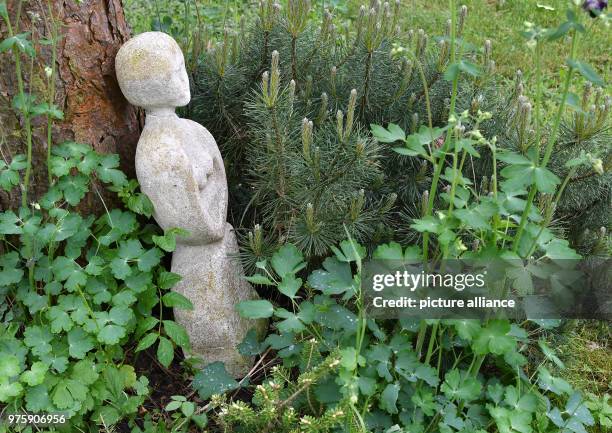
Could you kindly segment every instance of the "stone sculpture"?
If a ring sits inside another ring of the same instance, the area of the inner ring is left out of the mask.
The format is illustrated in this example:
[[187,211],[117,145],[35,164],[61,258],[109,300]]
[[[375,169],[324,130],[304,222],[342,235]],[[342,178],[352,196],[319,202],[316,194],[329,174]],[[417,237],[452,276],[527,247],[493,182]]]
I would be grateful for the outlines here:
[[238,302],[257,298],[256,293],[243,277],[242,266],[230,256],[238,252],[237,241],[231,225],[226,222],[227,212],[228,190],[224,164],[215,140],[206,128],[190,120],[178,118],[174,109],[190,102],[190,91],[183,53],[173,37],[160,32],[148,32],[136,36],[123,45],[116,57],[116,72],[122,92],[131,104],[146,109],[146,122],[137,146],[135,161],[137,177],[143,191],[152,201],[154,208],[154,218],[164,230],[177,227],[187,230],[189,234],[178,238],[170,269],[183,277],[173,289],[190,299],[194,305],[194,311],[175,309],[175,319],[186,328],[191,340],[193,351],[207,362],[223,361],[228,371],[236,377],[243,375],[249,370],[251,360],[239,354],[236,348],[251,327],[265,328],[265,322],[254,322],[241,318],[234,308]]

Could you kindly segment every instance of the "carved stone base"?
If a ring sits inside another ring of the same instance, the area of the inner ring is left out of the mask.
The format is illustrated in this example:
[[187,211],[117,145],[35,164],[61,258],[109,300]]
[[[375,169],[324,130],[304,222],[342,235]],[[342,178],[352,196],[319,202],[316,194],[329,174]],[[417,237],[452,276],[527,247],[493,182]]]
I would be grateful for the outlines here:
[[205,363],[220,361],[224,362],[229,373],[235,377],[243,377],[249,370],[253,360],[239,354],[236,347],[243,339],[249,329],[256,327],[259,333],[263,333],[267,325],[265,320],[252,321],[240,317],[235,308],[236,304],[245,300],[258,299],[257,294],[240,273],[241,266],[235,262],[236,258],[230,256],[238,253],[238,246],[231,224],[226,224],[225,236],[222,240],[202,246],[178,245],[172,257],[172,271],[184,277],[173,289],[191,300],[194,306],[194,311],[175,309],[175,319],[185,327],[191,340],[193,352],[204,359]]

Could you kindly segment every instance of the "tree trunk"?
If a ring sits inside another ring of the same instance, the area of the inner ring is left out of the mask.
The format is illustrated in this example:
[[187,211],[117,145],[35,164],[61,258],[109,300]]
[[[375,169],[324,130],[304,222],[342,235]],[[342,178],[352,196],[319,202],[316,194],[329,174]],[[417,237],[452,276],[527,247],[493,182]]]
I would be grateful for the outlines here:
[[[134,174],[134,154],[141,127],[139,112],[124,99],[115,77],[114,60],[117,51],[130,35],[120,0],[55,1],[45,0],[18,1],[8,0],[7,7],[13,26],[18,22],[16,33],[29,31],[36,50],[36,57],[33,62],[27,56],[22,56],[26,92],[39,95],[39,103],[47,92],[45,69],[52,61],[51,48],[39,41],[52,38],[54,27],[62,37],[58,42],[55,83],[56,89],[55,103],[64,113],[64,120],[55,122],[53,130],[53,143],[58,144],[69,140],[91,145],[97,151],[103,153],[118,153],[121,158],[121,168],[132,178]],[[25,153],[25,144],[23,119],[11,109],[11,100],[18,92],[13,58],[10,53],[2,53],[0,57],[0,155],[7,162],[14,154]],[[33,171],[28,201],[32,202],[47,189],[46,142],[46,117],[40,116],[33,119]],[[0,208],[18,208],[22,192],[16,187],[11,193],[0,196]],[[102,208],[98,195],[89,194],[82,206],[83,211],[96,211]],[[0,41],[8,36],[6,24],[0,20]]]

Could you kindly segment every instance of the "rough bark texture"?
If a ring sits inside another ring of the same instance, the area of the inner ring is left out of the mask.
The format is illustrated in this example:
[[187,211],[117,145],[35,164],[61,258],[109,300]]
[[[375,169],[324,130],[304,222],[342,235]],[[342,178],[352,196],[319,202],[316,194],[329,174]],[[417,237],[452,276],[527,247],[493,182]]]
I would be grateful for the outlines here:
[[[54,127],[53,142],[74,141],[88,144],[101,153],[117,153],[121,156],[122,168],[131,178],[134,174],[134,153],[140,130],[139,112],[124,99],[115,78],[114,60],[117,50],[129,37],[130,33],[123,12],[121,0],[88,0],[81,3],[74,1],[51,1],[51,11],[57,23],[61,25],[59,32],[62,36],[57,49],[56,103],[64,112],[65,118]],[[8,161],[13,154],[24,153],[23,121],[10,110],[10,101],[18,90],[13,61],[9,53],[0,54],[0,143],[1,157]],[[52,30],[48,0],[22,1],[18,32],[31,31],[33,41],[51,37]],[[30,202],[46,190],[46,119],[41,117],[34,120],[33,167],[33,177],[29,198]],[[29,59],[23,57],[26,91],[39,95],[45,93],[46,80],[43,68],[51,63],[51,49],[47,46],[36,44],[37,56],[31,68]],[[17,188],[10,194],[0,195],[0,208],[18,207],[21,193]],[[82,211],[98,211],[101,207],[97,195],[91,195],[86,199]],[[16,22],[20,1],[8,0],[7,4],[12,23]],[[0,25],[0,40],[7,36],[6,24]]]

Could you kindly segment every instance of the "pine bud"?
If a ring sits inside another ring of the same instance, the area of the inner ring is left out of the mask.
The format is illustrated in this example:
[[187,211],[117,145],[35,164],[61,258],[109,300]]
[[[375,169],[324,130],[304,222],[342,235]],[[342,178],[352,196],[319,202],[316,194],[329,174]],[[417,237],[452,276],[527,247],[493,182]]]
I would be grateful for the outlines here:
[[422,216],[426,216],[428,207],[429,205],[429,191],[425,190],[422,195],[421,208],[421,214]]
[[496,69],[496,64],[494,60],[490,60],[487,65],[486,69],[486,73],[489,75],[493,75],[495,73]]
[[263,250],[263,236],[260,224],[256,224],[253,231],[249,232],[248,236],[250,249],[255,253],[255,255],[259,256]]
[[412,108],[413,108],[416,101],[417,101],[417,97],[416,93],[412,92],[408,100],[407,108],[409,112]]
[[491,59],[492,51],[492,44],[491,40],[487,39],[484,43],[484,61],[485,65],[488,64],[489,60]]
[[268,71],[264,71],[262,75],[262,92],[264,96],[264,98],[268,99],[269,97],[269,73]]
[[320,149],[317,145],[314,150],[313,162],[313,166],[315,178],[318,182],[320,179],[320,157],[321,159],[320,153]]
[[584,86],[582,98],[582,103],[581,105],[583,110],[587,110],[586,109],[589,104],[589,102],[592,92],[593,88],[591,82],[587,81]]
[[462,5],[460,9],[459,15],[458,32],[458,36],[461,36],[464,29],[465,23],[467,17],[468,9],[466,5]]
[[306,81],[304,91],[304,97],[307,103],[307,106],[310,106],[311,102],[312,91],[313,85],[313,79],[312,75],[308,75],[306,79]]
[[303,156],[306,161],[310,163],[311,161],[311,146],[313,138],[313,123],[306,118],[304,118],[302,124],[302,138],[303,152]]
[[407,38],[406,43],[407,46],[412,46],[415,35],[415,33],[413,29],[410,29],[407,34]]
[[328,97],[327,93],[323,92],[321,95],[321,103],[319,113],[317,117],[317,124],[320,124],[325,121],[327,117],[328,101]]
[[305,218],[305,223],[308,230],[311,234],[315,232],[317,228],[315,217],[314,210],[312,203],[308,203],[306,207]]
[[393,10],[392,26],[396,29],[396,33],[400,34],[399,33],[399,29],[396,28],[397,27],[397,23],[400,15],[401,1],[399,0],[395,0]]
[[350,95],[348,107],[347,111],[347,115],[345,128],[343,136],[343,140],[346,142],[349,139],[352,132],[354,121],[354,115],[356,104],[357,97],[357,93],[356,89],[352,89]]
[[601,99],[603,95],[603,90],[601,87],[597,87],[595,90],[594,95],[594,104],[599,107]]
[[337,70],[336,66],[333,66],[331,69],[331,73],[330,78],[331,84],[332,95],[335,99],[336,93],[336,80]]
[[446,40],[440,40],[438,43],[439,52],[438,57],[438,70],[441,71],[443,70],[446,62],[447,54],[447,50],[448,44]]
[[344,131],[343,124],[344,116],[342,111],[338,110],[336,115],[337,125],[337,131],[338,137],[342,142],[343,136],[343,129]]
[[427,36],[424,30],[423,29],[419,29],[417,33],[416,43],[415,50],[415,55],[420,58],[422,54],[425,50],[427,42]]
[[291,79],[289,87],[288,109],[288,114],[289,118],[291,118],[293,113],[295,96],[296,84],[295,80]]
[[278,95],[280,91],[280,79],[279,58],[279,54],[276,50],[272,52],[271,72],[270,77],[270,97],[269,106],[275,105]]
[[410,82],[412,78],[413,70],[413,65],[411,61],[407,59],[404,59],[402,66],[402,73],[404,82],[404,86],[407,86]]
[[419,124],[419,114],[416,112],[414,112],[411,117],[411,133],[413,134],[417,132]]

